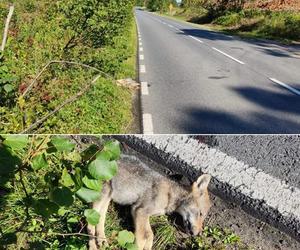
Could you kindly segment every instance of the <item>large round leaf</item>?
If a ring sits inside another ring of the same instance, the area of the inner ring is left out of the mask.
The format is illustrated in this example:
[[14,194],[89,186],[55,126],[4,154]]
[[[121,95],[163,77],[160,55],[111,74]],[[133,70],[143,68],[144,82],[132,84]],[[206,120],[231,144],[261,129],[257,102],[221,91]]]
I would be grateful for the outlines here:
[[33,157],[31,165],[34,170],[38,170],[42,168],[47,167],[48,165],[46,158],[44,154],[39,154],[41,155],[36,155],[38,156]]
[[51,192],[50,199],[54,202],[60,206],[64,206],[68,207],[72,205],[74,201],[73,194],[70,190],[69,188],[65,187],[60,187],[56,188]]
[[127,244],[132,243],[134,242],[134,238],[135,238],[133,233],[129,231],[125,230],[121,231],[120,231],[117,238],[118,242],[120,246],[125,247],[126,245]]
[[98,212],[96,210],[92,209],[86,209],[84,212],[84,214],[88,223],[91,225],[95,225],[94,226],[98,224],[99,222],[100,216]]
[[120,146],[118,141],[114,140],[112,141],[107,141],[104,146],[104,151],[108,151],[111,155],[111,160],[117,160],[120,156],[121,151],[120,150]]
[[100,180],[92,179],[86,176],[84,176],[82,180],[86,187],[93,190],[98,191],[100,192],[102,188],[102,181]]
[[28,143],[28,135],[4,135],[5,140],[4,140],[3,144],[9,147],[13,150],[20,150],[26,147]]
[[109,180],[113,178],[116,175],[117,171],[117,165],[116,161],[111,161],[100,159],[97,158],[89,164],[88,170],[92,177],[96,178],[94,179],[105,180]]
[[99,200],[101,195],[100,196],[100,192],[83,187],[77,191],[76,194],[83,200],[89,203]]
[[36,213],[43,216],[44,217],[48,217],[53,214],[58,212],[59,208],[59,206],[53,202],[50,201],[46,199],[39,199],[34,202],[34,209]]
[[55,147],[58,151],[64,151],[69,152],[73,150],[75,146],[75,144],[70,142],[67,138],[61,137],[53,137],[51,140],[51,142]]

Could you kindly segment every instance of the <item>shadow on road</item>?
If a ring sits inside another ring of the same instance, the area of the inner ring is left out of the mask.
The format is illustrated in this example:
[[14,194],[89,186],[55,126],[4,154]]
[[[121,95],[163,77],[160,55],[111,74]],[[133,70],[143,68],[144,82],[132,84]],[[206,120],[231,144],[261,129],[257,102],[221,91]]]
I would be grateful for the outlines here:
[[[300,97],[296,95],[288,93],[281,93],[263,90],[263,89],[247,87],[238,87],[231,90],[251,102],[264,108],[265,112],[253,111],[244,111],[242,110],[237,114],[230,112],[223,112],[216,109],[204,109],[200,107],[195,107],[191,106],[187,107],[182,111],[182,115],[180,121],[178,121],[178,128],[182,133],[201,134],[263,134],[283,133],[292,134],[300,134],[300,104]],[[295,122],[295,117],[299,117],[298,122]],[[288,114],[282,117],[282,112]]]
[[[292,57],[291,54],[292,53],[300,52],[300,46],[296,45],[285,45],[281,44],[278,42],[269,40],[267,41],[260,39],[252,39],[248,38],[250,39],[242,39],[242,41],[256,47],[256,49],[257,49],[264,53],[272,56],[281,57]],[[228,35],[224,34],[220,32],[213,31],[202,29],[182,29],[180,30],[185,33],[179,33],[177,34],[184,35],[190,35],[199,38],[211,40],[230,41],[237,41],[238,37],[232,37]]]

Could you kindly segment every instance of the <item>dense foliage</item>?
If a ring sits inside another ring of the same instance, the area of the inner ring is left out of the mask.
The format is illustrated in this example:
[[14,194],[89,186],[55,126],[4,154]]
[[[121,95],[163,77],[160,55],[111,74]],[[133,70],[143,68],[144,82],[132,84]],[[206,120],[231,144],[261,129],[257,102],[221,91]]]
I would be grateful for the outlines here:
[[162,11],[160,12],[167,11],[169,8],[170,4],[173,4],[175,7],[177,4],[176,0],[146,0],[145,3],[145,7],[152,11]]
[[[272,10],[266,7],[275,1],[258,1],[261,3],[255,5],[256,2],[244,0],[236,0],[232,1],[228,0],[183,0],[180,9],[177,9],[177,15],[188,21],[197,23],[206,24],[206,23],[219,25],[218,29],[232,33],[254,37],[258,37],[283,40],[287,41],[292,40],[300,40],[300,13],[292,7],[288,8],[289,4],[285,3],[284,8],[280,8],[281,3],[273,4]],[[278,9],[274,8],[278,5]]]
[[[86,249],[88,239],[86,229],[86,224],[96,225],[99,220],[98,212],[90,208],[87,204],[99,199],[103,181],[109,181],[116,173],[118,167],[116,162],[121,154],[118,141],[108,141],[102,140],[101,145],[90,143],[86,144],[78,143],[66,137],[48,136],[3,136],[0,141],[0,205],[1,209],[0,220],[0,246],[11,249]],[[135,249],[133,233],[125,231],[120,231],[111,243],[125,249]]]
[[[96,68],[108,74],[113,78],[135,77],[135,47],[136,40],[133,13],[133,0],[66,0],[41,1],[29,0],[16,0],[15,5],[15,10],[9,31],[9,38],[4,52],[0,59],[0,91],[1,95],[0,108],[0,133],[21,132],[42,117],[48,114],[65,100],[75,95],[94,79],[99,71],[79,65],[60,63],[50,65],[37,80],[30,91],[23,96],[24,92],[44,66],[52,60],[69,61],[85,64]],[[40,133],[76,133],[80,132],[109,133],[125,132],[125,125],[131,121],[131,93],[127,88],[117,87],[114,81],[103,73],[100,78],[86,94],[70,105],[69,104],[34,130]],[[8,10],[8,0],[0,2],[0,31],[1,37]],[[80,116],[80,124],[77,124],[78,118]]]

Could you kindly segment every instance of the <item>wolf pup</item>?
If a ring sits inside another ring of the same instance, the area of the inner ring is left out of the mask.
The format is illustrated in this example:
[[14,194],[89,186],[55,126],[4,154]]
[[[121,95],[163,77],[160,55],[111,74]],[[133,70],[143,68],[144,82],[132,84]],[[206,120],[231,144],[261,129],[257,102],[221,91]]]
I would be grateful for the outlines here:
[[211,178],[209,175],[205,174],[199,177],[197,181],[193,183],[191,187],[186,188],[156,172],[148,167],[136,157],[127,155],[122,155],[118,163],[119,167],[118,173],[111,181],[104,184],[101,193],[101,199],[93,204],[93,208],[100,213],[100,220],[97,226],[88,225],[88,230],[90,235],[89,246],[90,250],[95,250],[102,246],[102,244],[106,242],[104,229],[105,225],[105,218],[109,204],[111,200],[122,205],[132,205],[132,215],[134,220],[136,244],[139,250],[151,250],[154,236],[149,221],[150,216],[168,214],[174,212],[179,213],[183,219],[185,230],[190,234],[195,236],[202,232],[203,228],[203,222],[211,206],[210,200],[207,188]]

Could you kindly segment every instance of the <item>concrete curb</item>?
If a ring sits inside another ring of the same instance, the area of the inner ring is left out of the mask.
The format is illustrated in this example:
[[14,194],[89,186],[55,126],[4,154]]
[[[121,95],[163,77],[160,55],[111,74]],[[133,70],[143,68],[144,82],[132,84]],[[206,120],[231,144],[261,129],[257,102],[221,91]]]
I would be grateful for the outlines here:
[[210,186],[210,191],[223,199],[231,201],[239,205],[244,211],[261,220],[275,227],[291,236],[300,242],[300,191],[297,187],[293,187],[272,176],[267,174],[260,170],[224,153],[188,136],[183,135],[161,136],[150,136],[143,135],[139,136],[114,136],[119,140],[124,142],[137,151],[147,156],[151,159],[188,178],[193,181],[200,173],[208,173],[212,175],[213,179]]

